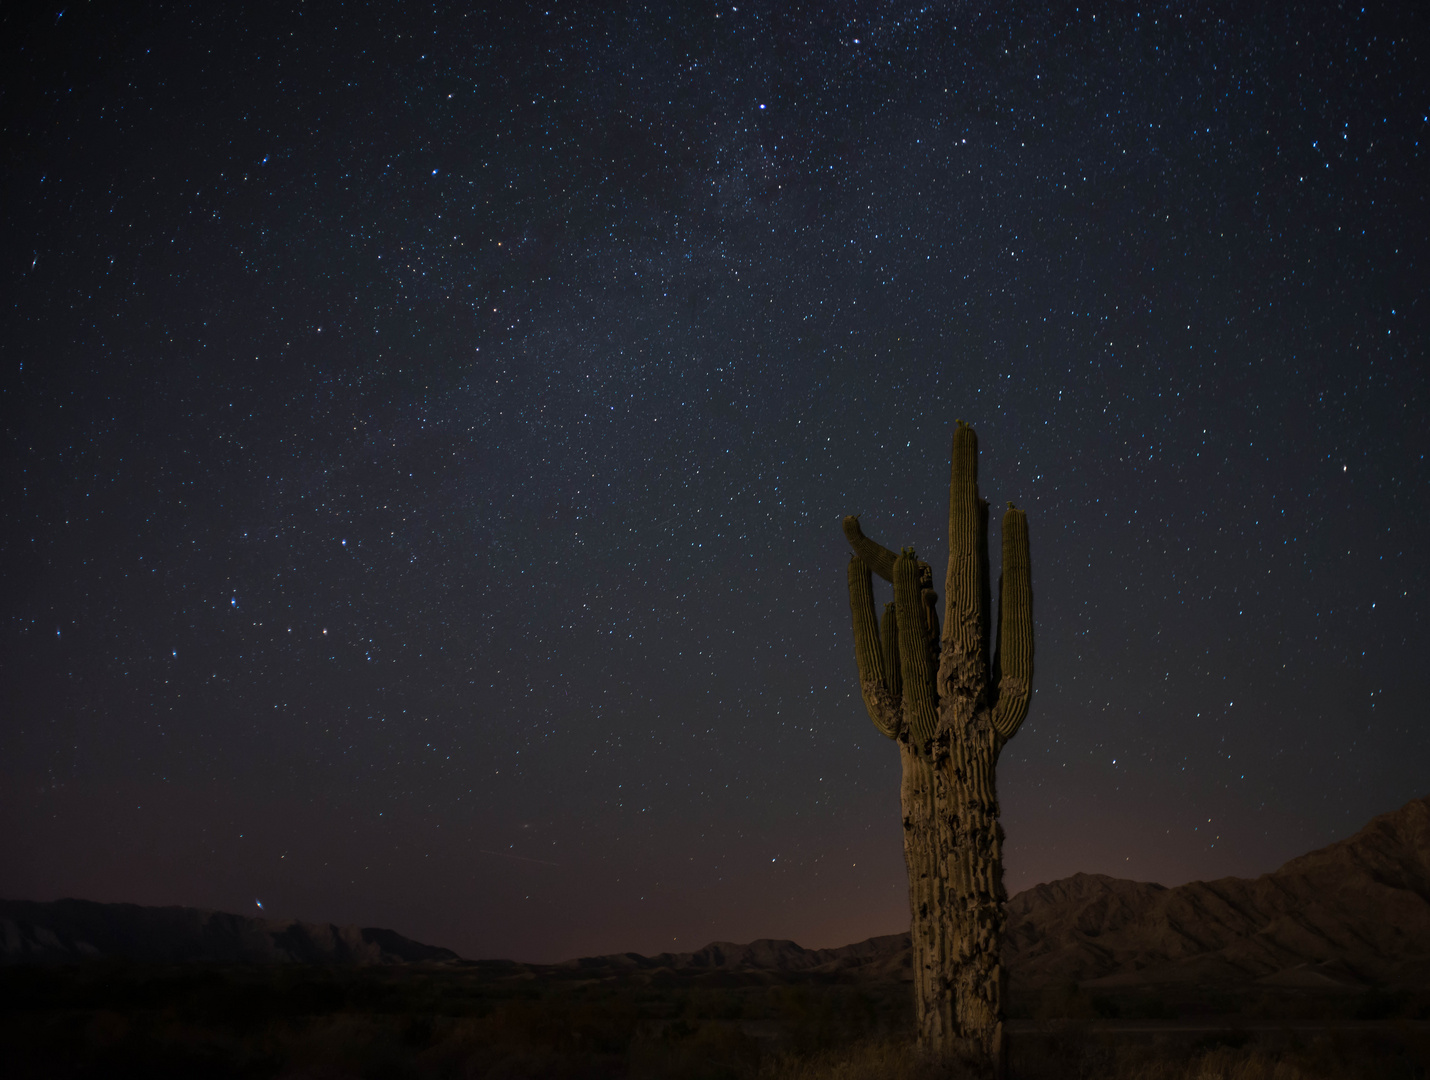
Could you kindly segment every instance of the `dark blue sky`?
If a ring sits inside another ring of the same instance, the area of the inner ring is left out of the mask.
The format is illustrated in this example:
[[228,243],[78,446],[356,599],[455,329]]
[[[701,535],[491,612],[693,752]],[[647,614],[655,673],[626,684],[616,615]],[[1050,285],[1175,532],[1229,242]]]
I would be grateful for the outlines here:
[[979,430],[984,495],[1029,509],[1038,643],[1035,703],[999,770],[1010,891],[1081,870],[1166,882],[1265,871],[1427,791],[1426,432],[1427,24],[1413,5],[1039,6],[1021,13],[966,5],[536,5],[516,15],[419,6],[87,4],[1,13],[0,350],[4,507],[0,549],[0,894],[182,904],[386,926],[466,954],[540,960],[775,936],[830,946],[907,926],[894,749],[871,728],[856,687],[839,518],[857,511],[871,537],[943,561],[949,438],[958,417]]

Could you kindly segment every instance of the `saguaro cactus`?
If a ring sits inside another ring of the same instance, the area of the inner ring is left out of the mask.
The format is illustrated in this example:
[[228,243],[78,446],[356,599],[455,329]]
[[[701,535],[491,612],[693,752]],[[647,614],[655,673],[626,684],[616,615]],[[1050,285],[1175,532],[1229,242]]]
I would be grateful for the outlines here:
[[[853,550],[847,577],[862,698],[877,730],[898,743],[903,770],[901,793],[906,864],[909,875],[915,1004],[920,1042],[933,1053],[981,1061],[1000,1071],[1003,1045],[1003,975],[999,958],[1005,916],[995,766],[1000,750],[1026,717],[1031,693],[1033,646],[1027,516],[1010,503],[1004,516],[996,650],[990,655],[991,594],[987,536],[988,504],[977,491],[977,438],[972,428],[959,421],[953,439],[949,505],[949,546],[943,631],[940,635],[931,567],[907,547],[897,555],[864,535],[857,516],[845,517],[842,528]],[[881,626],[875,616],[871,571],[893,584],[894,603],[886,605]]]

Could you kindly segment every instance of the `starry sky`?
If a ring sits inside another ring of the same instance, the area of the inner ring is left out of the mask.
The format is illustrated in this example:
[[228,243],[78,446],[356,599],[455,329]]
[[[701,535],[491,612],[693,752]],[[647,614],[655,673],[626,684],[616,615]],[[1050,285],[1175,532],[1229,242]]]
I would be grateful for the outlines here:
[[868,535],[943,563],[949,440],[957,418],[979,431],[983,495],[1029,510],[1037,641],[1036,697],[999,770],[1009,891],[1084,870],[1165,883],[1264,872],[1430,790],[1427,645],[1427,284],[1430,109],[1427,13],[1410,4],[583,4],[543,4],[58,4],[0,11],[0,410],[4,411],[0,573],[0,896],[176,904],[385,927],[471,955],[540,960],[778,936],[827,947],[907,927],[895,751],[866,718],[855,678],[840,517],[859,512]]

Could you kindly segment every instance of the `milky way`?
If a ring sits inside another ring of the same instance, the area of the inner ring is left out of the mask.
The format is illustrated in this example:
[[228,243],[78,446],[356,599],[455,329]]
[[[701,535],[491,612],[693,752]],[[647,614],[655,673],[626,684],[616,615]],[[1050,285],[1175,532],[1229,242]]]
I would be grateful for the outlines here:
[[1081,870],[1166,882],[1265,871],[1427,791],[1426,536],[1427,24],[1411,5],[1356,8],[1041,7],[1022,16],[956,5],[556,5],[518,14],[209,4],[3,16],[3,493],[0,894],[37,900],[69,895],[380,925],[472,955],[546,959],[774,936],[830,946],[907,926],[894,750],[866,719],[856,684],[839,518],[857,512],[871,537],[943,559],[949,440],[957,418],[979,430],[983,495],[1029,511],[1038,659],[1033,708],[999,770],[1010,891]]

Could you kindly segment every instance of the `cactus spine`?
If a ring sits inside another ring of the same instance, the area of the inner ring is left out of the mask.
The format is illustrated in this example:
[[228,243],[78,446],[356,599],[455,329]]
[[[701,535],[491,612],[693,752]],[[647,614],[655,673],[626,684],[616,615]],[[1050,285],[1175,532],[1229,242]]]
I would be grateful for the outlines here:
[[[920,1043],[935,1055],[960,1057],[1001,1071],[1003,1056],[1003,974],[999,959],[1005,917],[995,772],[998,754],[1025,718],[1031,694],[1033,659],[1032,603],[1026,514],[1009,503],[1002,523],[1002,565],[996,641],[992,632],[987,503],[977,491],[977,438],[972,428],[959,421],[953,438],[949,504],[949,546],[943,627],[941,635],[931,567],[907,547],[897,555],[864,535],[857,517],[845,517],[842,528],[853,550],[847,574],[862,699],[877,730],[899,744],[903,774],[901,793],[905,857],[909,877],[915,1006]],[[871,572],[893,583],[894,602],[886,606],[881,626],[875,615]]]

